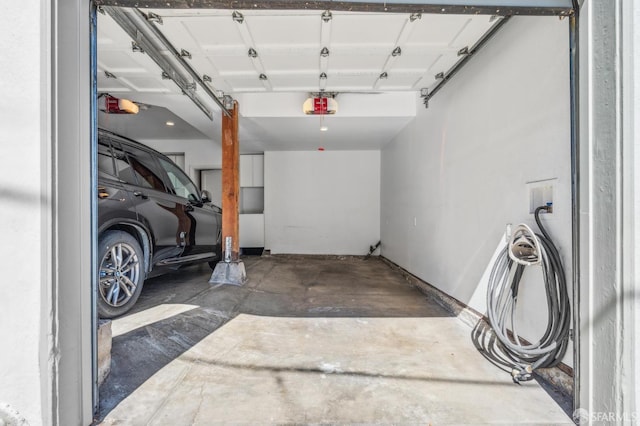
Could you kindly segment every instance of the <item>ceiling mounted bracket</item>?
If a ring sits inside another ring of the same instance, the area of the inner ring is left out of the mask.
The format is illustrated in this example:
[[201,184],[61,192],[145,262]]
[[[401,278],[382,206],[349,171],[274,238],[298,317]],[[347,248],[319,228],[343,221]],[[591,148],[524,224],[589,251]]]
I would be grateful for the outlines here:
[[154,22],[159,24],[163,24],[163,20],[162,20],[161,16],[158,15],[152,12],[150,12],[145,15],[148,22]]
[[135,52],[144,53],[144,51],[139,45],[136,41],[131,41],[131,44],[132,52]]
[[421,88],[420,91],[420,95],[423,99],[423,103],[426,109],[427,107],[428,109],[429,93],[429,89],[427,88]]
[[232,15],[232,19],[236,22],[240,24],[241,24],[244,22],[244,18],[243,14],[238,11],[233,11]]
[[457,54],[459,56],[471,55],[470,54],[469,49],[468,47],[464,47],[458,51]]
[[233,109],[234,106],[233,105],[234,101],[232,97],[229,95],[223,95],[223,97],[222,99],[224,104],[227,109]]

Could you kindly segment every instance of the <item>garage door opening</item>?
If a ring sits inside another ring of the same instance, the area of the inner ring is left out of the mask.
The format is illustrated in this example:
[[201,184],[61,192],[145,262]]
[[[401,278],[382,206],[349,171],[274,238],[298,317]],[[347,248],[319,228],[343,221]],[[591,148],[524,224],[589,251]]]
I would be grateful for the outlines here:
[[[569,19],[547,16],[505,17],[506,12],[473,14],[380,13],[327,10],[308,11],[154,9],[135,11],[105,6],[98,32],[98,91],[128,98],[152,110],[167,109],[178,118],[135,123],[141,116],[105,116],[101,125],[119,123],[119,131],[163,152],[185,152],[185,169],[190,174],[219,165],[220,107],[196,85],[186,97],[184,88],[145,53],[143,48],[115,23],[112,12],[128,14],[143,28],[151,26],[162,33],[218,99],[231,95],[241,106],[245,222],[240,231],[247,248],[264,248],[273,256],[249,259],[255,276],[247,288],[213,291],[234,309],[226,310],[215,304],[197,305],[189,287],[177,283],[202,279],[203,268],[195,267],[153,280],[133,314],[119,321],[124,330],[113,341],[147,341],[141,335],[157,332],[168,341],[176,324],[201,324],[204,311],[209,325],[195,327],[204,334],[167,352],[161,349],[128,389],[133,393],[159,378],[158,373],[192,355],[211,335],[228,345],[242,344],[223,332],[233,327],[237,315],[248,329],[271,328],[321,327],[316,323],[262,324],[257,317],[341,317],[336,299],[312,304],[299,313],[280,298],[287,288],[271,289],[265,263],[277,271],[282,255],[294,265],[314,262],[286,255],[343,256],[329,260],[346,268],[318,288],[328,288],[349,275],[351,256],[365,255],[371,245],[381,240],[380,258],[356,265],[376,265],[362,274],[384,275],[380,265],[433,286],[450,297],[454,312],[461,306],[483,313],[490,270],[512,223],[533,223],[530,206],[540,182],[553,182],[553,214],[544,218],[562,250],[568,280],[573,267],[572,121]],[[524,338],[544,333],[545,297],[535,274],[524,279],[519,331]],[[274,359],[265,360],[271,375],[310,371],[320,376],[345,372],[341,366],[309,367],[273,366]],[[335,114],[306,115],[302,108],[308,98],[331,99],[339,106]],[[396,371],[388,374],[350,366],[346,377],[370,374],[391,380],[416,378]],[[164,298],[181,302],[152,308],[163,318],[149,324],[142,309]],[[347,318],[383,318],[396,316],[351,306]],[[213,357],[227,369],[264,368],[263,363],[233,364],[230,359]],[[105,417],[119,404],[128,405],[124,394],[106,403]],[[295,289],[304,289],[303,300],[313,288],[313,280],[302,279]],[[564,373],[572,371],[573,354],[570,349],[564,359]],[[341,330],[336,322],[326,333],[361,338]],[[403,312],[403,318],[431,318],[423,313]],[[425,336],[444,332],[445,324],[423,332]],[[212,310],[220,313],[220,322],[210,321]],[[305,392],[304,382],[288,389]],[[558,10],[541,10],[547,14],[566,15]],[[365,296],[371,290],[359,277]],[[320,278],[336,271],[320,269]],[[286,355],[272,347],[276,358]],[[181,119],[183,126],[166,126]],[[449,318],[445,310],[434,317]],[[271,290],[280,297],[269,299]]]

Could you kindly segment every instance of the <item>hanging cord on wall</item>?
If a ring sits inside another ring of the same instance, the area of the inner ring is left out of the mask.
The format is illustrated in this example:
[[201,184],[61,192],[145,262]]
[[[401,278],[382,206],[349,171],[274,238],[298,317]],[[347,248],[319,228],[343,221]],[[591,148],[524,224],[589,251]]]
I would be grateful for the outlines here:
[[[487,316],[497,339],[498,351],[493,351],[492,356],[502,356],[501,364],[511,364],[513,381],[517,383],[526,380],[531,380],[533,371],[539,368],[553,367],[561,361],[568,347],[570,328],[570,307],[565,274],[558,251],[540,220],[540,211],[551,211],[551,206],[540,206],[535,211],[535,220],[542,234],[536,234],[527,225],[520,225],[514,231],[509,244],[500,253],[493,267],[489,280],[487,296]],[[535,343],[527,343],[519,336],[515,321],[520,283],[526,267],[541,265],[546,295],[548,316],[545,334]]]

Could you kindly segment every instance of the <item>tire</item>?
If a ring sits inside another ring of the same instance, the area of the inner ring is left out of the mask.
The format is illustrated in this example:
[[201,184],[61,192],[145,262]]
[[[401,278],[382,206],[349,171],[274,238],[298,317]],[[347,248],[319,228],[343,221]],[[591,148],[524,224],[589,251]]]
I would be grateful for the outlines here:
[[98,293],[97,297],[98,313],[101,318],[112,318],[122,315],[130,310],[136,302],[141,292],[144,280],[143,253],[137,240],[128,233],[121,231],[107,231],[100,237],[98,247],[99,271]]

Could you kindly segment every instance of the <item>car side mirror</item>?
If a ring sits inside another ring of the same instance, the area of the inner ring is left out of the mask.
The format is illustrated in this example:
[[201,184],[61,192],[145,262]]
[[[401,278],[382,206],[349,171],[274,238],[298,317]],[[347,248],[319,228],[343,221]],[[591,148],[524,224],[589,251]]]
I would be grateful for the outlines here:
[[203,202],[211,202],[211,196],[210,192],[206,190],[202,190],[201,194],[201,198]]

